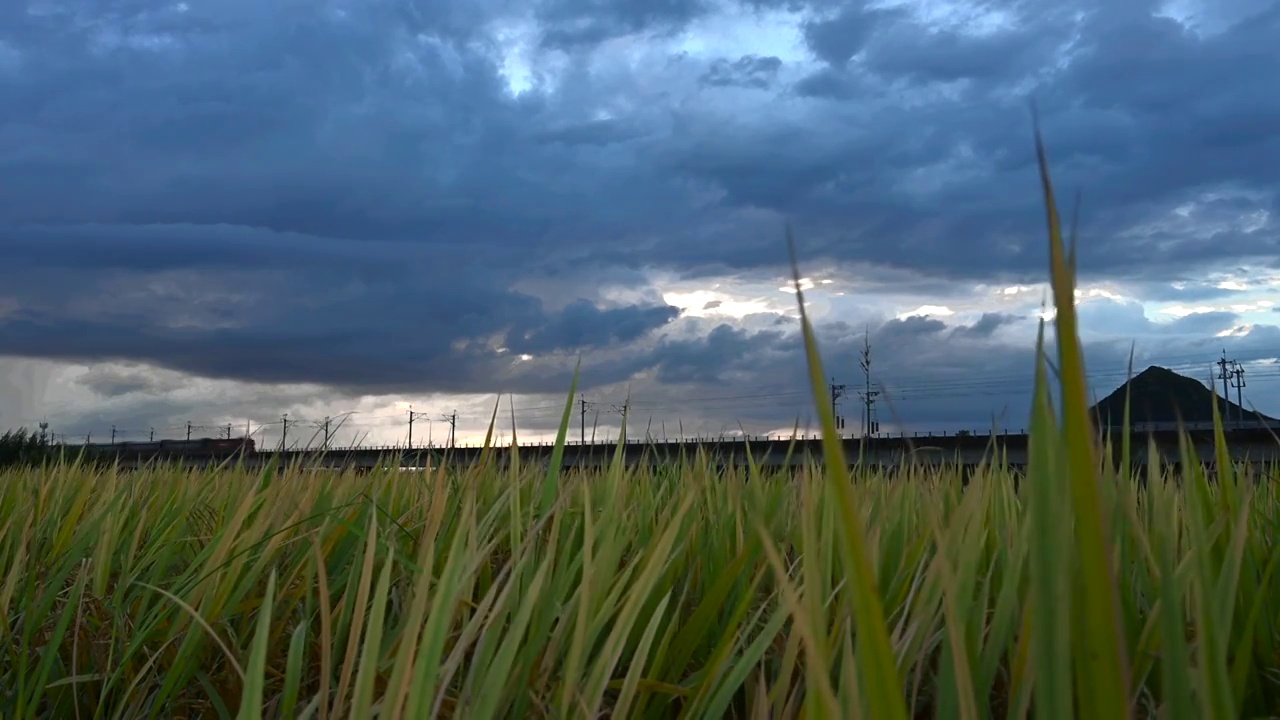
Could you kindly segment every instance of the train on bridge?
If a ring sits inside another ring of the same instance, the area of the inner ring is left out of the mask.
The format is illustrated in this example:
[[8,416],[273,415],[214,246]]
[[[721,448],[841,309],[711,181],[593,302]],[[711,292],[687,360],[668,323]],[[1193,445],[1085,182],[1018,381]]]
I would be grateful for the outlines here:
[[70,446],[71,448],[82,449],[88,454],[101,456],[110,455],[121,459],[140,460],[155,458],[194,458],[213,459],[230,458],[240,454],[253,455],[257,450],[255,441],[250,436],[240,438],[202,438],[186,440],[165,440],[134,442],[92,443]]

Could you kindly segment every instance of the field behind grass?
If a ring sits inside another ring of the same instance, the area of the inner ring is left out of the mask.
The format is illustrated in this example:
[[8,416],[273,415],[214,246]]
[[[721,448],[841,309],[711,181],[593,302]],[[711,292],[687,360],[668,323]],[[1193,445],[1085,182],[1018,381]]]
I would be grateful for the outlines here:
[[[959,468],[907,466],[887,471],[848,467],[823,395],[825,374],[808,317],[801,320],[814,400],[825,430],[824,453],[795,478],[748,465],[722,472],[704,455],[658,469],[613,466],[589,473],[523,465],[514,449],[496,450],[472,467],[360,475],[288,469],[187,471],[165,466],[131,474],[65,463],[0,473],[0,710],[2,718],[524,718],[635,717],[740,718],[1267,717],[1280,712],[1280,598],[1277,469],[1230,465],[1221,429],[1212,483],[1187,451],[1177,478],[1158,465],[1130,471],[1127,433],[1113,455],[1090,428],[1074,307],[1074,251],[1064,242],[1041,150],[1055,315],[1053,338],[1039,338],[1029,466],[1024,475],[990,462],[962,484]],[[566,399],[560,444],[569,421],[576,380]]]
[[[506,717],[801,717],[807,709],[818,717],[875,716],[876,691],[854,669],[873,660],[849,606],[858,599],[842,556],[840,499],[817,466],[795,478],[740,469],[718,474],[705,457],[678,467],[565,475],[550,506],[539,503],[547,473],[539,468],[475,468],[465,473],[338,473],[157,470],[126,475],[68,466],[0,478],[0,613],[7,633],[0,654],[0,709],[5,717]],[[1046,678],[1039,629],[1055,633],[1065,677],[1082,655],[1071,555],[1060,545],[1053,559],[1039,558],[1031,486],[990,465],[962,488],[958,473],[947,469],[856,473],[849,488],[883,614],[895,693],[912,717],[1020,717],[1037,704]],[[1152,467],[1146,482],[1107,483],[1120,642],[1135,715],[1180,709],[1186,717],[1266,716],[1280,701],[1277,648],[1280,495],[1244,466],[1228,482],[1210,485],[1199,475],[1174,484]],[[1064,590],[1044,615],[1035,608],[1037,570],[1046,570]]]

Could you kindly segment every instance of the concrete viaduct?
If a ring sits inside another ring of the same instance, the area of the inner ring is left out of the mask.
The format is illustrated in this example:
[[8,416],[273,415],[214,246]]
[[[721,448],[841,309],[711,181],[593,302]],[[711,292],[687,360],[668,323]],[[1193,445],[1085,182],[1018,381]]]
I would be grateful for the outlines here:
[[[905,460],[930,465],[975,465],[1002,455],[1009,466],[1024,467],[1028,457],[1028,436],[1024,434],[907,436],[841,440],[849,465],[896,466]],[[822,461],[821,439],[815,435],[793,440],[761,437],[690,441],[629,440],[623,447],[624,463],[634,466],[643,463],[657,465],[705,453],[710,464],[745,467],[749,453],[754,462],[763,467],[797,466],[810,460]],[[482,447],[461,446],[450,449],[389,447],[341,448],[327,450],[261,451],[242,454],[246,466],[263,467],[274,458],[286,464],[301,463],[311,467],[369,469],[397,464],[403,468],[432,467],[444,462],[465,466],[479,460]],[[1225,432],[1232,457],[1239,461],[1280,464],[1280,440],[1267,428],[1242,428]],[[1161,429],[1131,435],[1131,460],[1140,466],[1148,461],[1148,439],[1155,441],[1155,450],[1165,464],[1180,462],[1178,435],[1174,430]],[[134,454],[123,452],[114,455],[122,467],[137,467],[156,460],[171,461],[194,467],[214,465],[240,458],[240,454]],[[563,450],[564,467],[606,466],[612,461],[619,444],[591,444],[567,443]],[[1195,453],[1203,463],[1215,464],[1213,431],[1196,429],[1187,432]],[[548,464],[554,449],[552,443],[520,445],[519,454],[521,464]],[[495,461],[505,463],[510,457],[510,447],[491,448]],[[1119,438],[1113,438],[1118,460]]]

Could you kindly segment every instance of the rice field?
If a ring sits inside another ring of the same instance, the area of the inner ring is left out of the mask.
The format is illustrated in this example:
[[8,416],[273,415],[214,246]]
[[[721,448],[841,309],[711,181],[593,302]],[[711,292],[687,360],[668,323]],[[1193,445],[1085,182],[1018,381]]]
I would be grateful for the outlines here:
[[[130,474],[70,463],[3,471],[0,485],[0,718],[917,718],[1264,718],[1280,712],[1280,495],[1269,481],[1277,469],[1218,464],[1212,481],[1186,457],[1180,476],[1156,465],[1130,470],[1126,435],[1114,466],[1089,425],[1074,305],[1074,256],[1063,240],[1043,153],[1041,158],[1056,316],[1051,340],[1040,334],[1030,463],[1024,475],[992,462],[963,483],[957,468],[850,469],[835,438],[818,347],[807,317],[802,324],[816,406],[827,433],[823,454],[795,477],[747,465],[720,473],[705,455],[659,469],[613,466],[588,473],[522,464],[516,451],[500,447],[475,466],[408,473],[316,473],[298,469],[188,471],[166,466]],[[566,398],[561,444],[569,422],[577,380]]]

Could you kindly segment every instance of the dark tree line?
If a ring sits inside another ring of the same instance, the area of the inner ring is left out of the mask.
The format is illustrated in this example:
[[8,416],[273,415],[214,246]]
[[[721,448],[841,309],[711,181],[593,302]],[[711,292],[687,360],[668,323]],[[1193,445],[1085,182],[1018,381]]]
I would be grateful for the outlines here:
[[55,456],[54,448],[47,438],[23,428],[15,430],[9,430],[0,436],[0,469],[15,466],[38,466],[51,459]]

